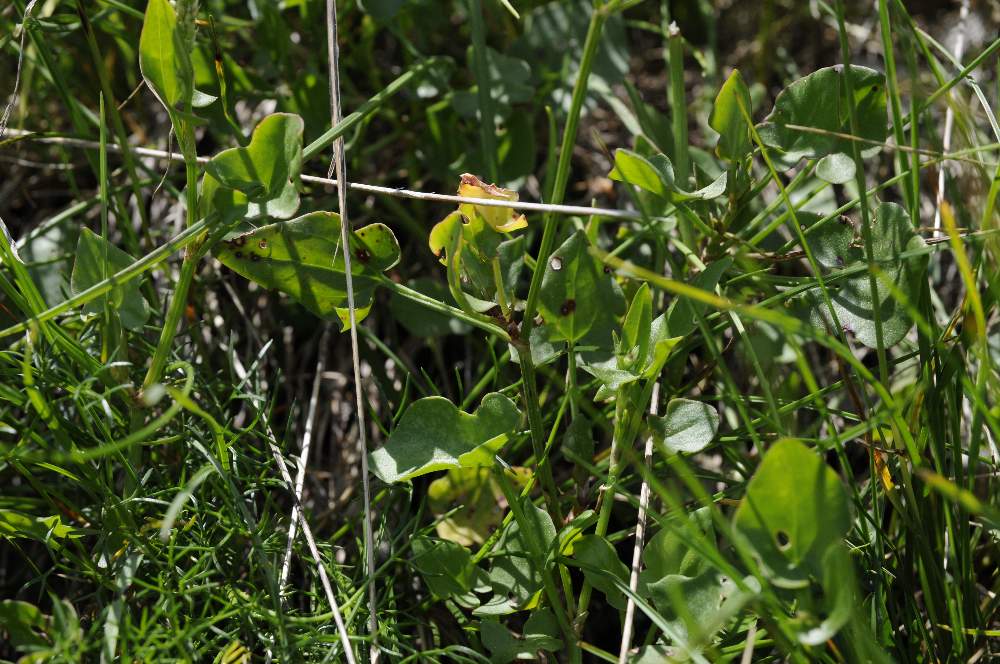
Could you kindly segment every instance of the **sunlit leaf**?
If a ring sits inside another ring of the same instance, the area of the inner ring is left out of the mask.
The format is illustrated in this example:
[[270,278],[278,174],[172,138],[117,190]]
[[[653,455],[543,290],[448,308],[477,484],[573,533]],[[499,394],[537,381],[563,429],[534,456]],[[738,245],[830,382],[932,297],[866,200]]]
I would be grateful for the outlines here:
[[[340,216],[331,212],[314,212],[295,219],[264,226],[221,243],[215,248],[215,255],[223,264],[243,276],[267,288],[280,290],[294,298],[315,314],[325,318],[337,318],[346,326],[343,309],[347,306],[346,273],[340,241]],[[352,232],[351,237],[352,274],[356,305],[360,320],[371,304],[378,277],[398,262],[400,253],[398,244],[391,230],[382,224],[374,223]]]
[[684,398],[676,398],[669,401],[665,415],[661,417],[649,416],[648,422],[655,436],[662,441],[663,446],[672,453],[692,453],[699,452],[710,444],[718,431],[719,417],[717,410],[708,404]]
[[758,129],[761,138],[766,145],[780,150],[788,164],[804,158],[819,158],[837,153],[852,154],[852,140],[843,136],[851,136],[850,107],[854,106],[859,137],[867,141],[858,144],[863,156],[870,156],[882,149],[877,145],[873,146],[870,142],[883,143],[888,133],[884,74],[871,69],[855,65],[851,66],[854,99],[849,99],[845,78],[845,70],[842,64],[818,70],[790,84],[776,98],[773,111],[761,124]]
[[800,586],[806,583],[809,576],[820,572],[823,559],[830,547],[838,544],[851,527],[851,511],[846,492],[838,476],[818,454],[796,440],[786,439],[777,442],[769,449],[747,487],[747,491],[735,514],[734,525],[750,542],[769,574],[776,578],[774,582],[789,586]]
[[716,152],[720,158],[732,161],[742,161],[753,149],[748,118],[752,117],[750,93],[739,71],[735,69],[718,92],[708,123],[719,135]]
[[386,483],[398,482],[439,470],[463,467],[492,466],[495,453],[515,431],[522,416],[509,398],[498,393],[490,393],[485,396],[476,411],[470,414],[461,411],[447,399],[440,397],[427,397],[414,402],[406,411],[384,446],[370,454],[372,472]]
[[256,127],[247,146],[227,149],[219,153],[208,162],[201,193],[206,205],[217,210],[226,218],[255,217],[263,215],[284,219],[291,217],[299,206],[298,179],[302,165],[302,140],[304,125],[300,116],[286,113],[275,113],[264,118]]

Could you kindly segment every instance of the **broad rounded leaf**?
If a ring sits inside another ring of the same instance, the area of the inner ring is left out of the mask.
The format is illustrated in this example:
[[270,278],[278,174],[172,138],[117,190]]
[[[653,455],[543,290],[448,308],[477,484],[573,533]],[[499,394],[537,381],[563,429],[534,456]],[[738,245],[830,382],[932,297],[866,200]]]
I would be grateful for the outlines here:
[[852,157],[844,153],[833,153],[820,159],[816,168],[816,175],[821,179],[832,184],[843,184],[854,179],[856,172],[856,165]]
[[299,207],[297,184],[302,165],[302,140],[304,125],[300,116],[286,113],[275,113],[264,118],[256,127],[247,146],[224,150],[211,159],[205,167],[208,173],[202,186],[202,196],[217,209],[229,210],[235,208],[234,216],[254,217],[264,215],[282,219],[292,216]]
[[469,550],[457,543],[425,537],[417,537],[412,540],[411,545],[413,553],[411,564],[418,570],[434,597],[447,598],[470,593],[477,575],[477,570],[472,560]]
[[516,636],[494,618],[488,618],[481,621],[480,630],[483,643],[491,654],[490,661],[496,664],[503,664],[516,660],[535,660],[539,650],[560,651],[564,642],[559,638],[559,628],[555,617],[549,608],[541,608],[533,611],[531,616],[525,623],[522,635]]
[[663,417],[649,416],[649,424],[655,436],[661,440],[666,449],[673,453],[692,453],[699,452],[710,444],[717,433],[719,425],[719,416],[717,410],[708,404],[684,398],[674,398],[668,404],[666,413]]
[[850,504],[845,490],[838,476],[817,453],[796,440],[786,439],[777,442],[769,449],[747,487],[747,491],[735,514],[734,525],[751,543],[764,566],[783,586],[805,585],[810,574],[819,574],[824,556],[829,548],[839,543],[851,526]]
[[444,397],[427,397],[414,402],[407,410],[383,447],[371,453],[370,462],[373,473],[386,483],[398,482],[439,470],[463,467],[492,466],[495,453],[515,431],[521,416],[513,402],[501,393],[489,393],[474,413],[464,413]]
[[[345,272],[341,242],[340,215],[330,212],[314,212],[292,220],[270,224],[220,243],[215,250],[215,255],[223,264],[243,276],[267,288],[280,290],[294,298],[320,317],[344,320],[343,309],[348,307]],[[360,320],[371,304],[378,276],[398,262],[400,253],[398,242],[390,229],[376,222],[351,233],[352,272],[356,309]]]
[[[759,134],[764,143],[783,152],[786,161],[793,162],[805,157],[818,158],[837,153],[851,154],[853,141],[842,136],[851,134],[849,107],[854,106],[859,136],[867,141],[884,142],[888,131],[886,108],[885,83],[883,73],[853,64],[851,69],[854,98],[849,100],[846,84],[844,66],[839,65],[818,70],[792,83],[778,95],[772,112],[759,127]],[[869,143],[858,144],[864,156],[870,156],[882,149]]]
[[[884,346],[889,347],[900,342],[914,325],[906,307],[896,299],[886,282],[913,302],[918,296],[921,282],[925,277],[928,258],[925,254],[902,258],[904,252],[918,252],[926,246],[924,239],[915,233],[905,210],[895,203],[881,203],[873,215],[871,231],[873,254],[879,268],[874,296],[869,278],[865,253],[858,233],[850,225],[832,222],[806,237],[819,263],[825,267],[864,268],[849,277],[834,281],[827,285],[839,324],[844,330],[852,333],[863,345],[874,348],[878,345],[874,311],[878,308]],[[805,309],[805,314],[816,327],[834,324],[829,308],[818,291],[812,290],[792,302]]]

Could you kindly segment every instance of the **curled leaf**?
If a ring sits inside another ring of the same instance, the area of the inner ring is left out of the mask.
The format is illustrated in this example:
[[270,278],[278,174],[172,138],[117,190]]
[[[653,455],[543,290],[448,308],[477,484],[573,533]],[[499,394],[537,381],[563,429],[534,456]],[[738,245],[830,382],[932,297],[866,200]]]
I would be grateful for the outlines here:
[[[523,214],[517,214],[513,208],[464,204],[460,204],[459,209],[465,217],[471,221],[478,216],[491,228],[498,232],[508,233],[512,231],[527,227],[527,220]],[[494,184],[488,184],[481,181],[477,176],[466,173],[461,176],[461,182],[457,194],[462,197],[509,201],[514,202],[518,201],[518,195],[515,191],[502,188]]]

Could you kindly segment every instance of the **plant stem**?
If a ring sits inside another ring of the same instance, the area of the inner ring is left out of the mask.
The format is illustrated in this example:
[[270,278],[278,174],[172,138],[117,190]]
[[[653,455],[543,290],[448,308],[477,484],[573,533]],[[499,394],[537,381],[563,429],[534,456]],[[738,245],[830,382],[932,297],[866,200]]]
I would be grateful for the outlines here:
[[[522,375],[522,390],[528,417],[536,463],[541,463],[545,437],[538,399],[534,368],[531,355],[530,338],[536,312],[544,268],[554,247],[557,232],[555,215],[550,212],[544,216],[542,236],[525,306],[521,332],[522,342],[518,350]],[[572,153],[583,103],[586,95],[589,76],[600,41],[601,33],[609,11],[618,3],[613,1],[608,4],[595,7],[591,17],[584,45],[584,50],[574,87],[566,125],[564,129],[550,203],[559,204],[563,201],[569,176]],[[542,487],[554,502],[558,496],[548,463],[538,469],[542,476]],[[560,510],[558,505],[546,500],[551,513],[558,514]]]
[[[185,249],[180,275],[170,300],[159,340],[143,383],[143,390],[161,379],[163,370],[169,358],[174,338],[186,305],[188,292],[201,257],[205,248],[204,238],[200,238]],[[195,224],[198,211],[198,197],[197,186],[198,164],[196,159],[189,158],[188,151],[181,147],[185,151],[187,223],[189,228]],[[180,140],[182,146],[186,141]]]

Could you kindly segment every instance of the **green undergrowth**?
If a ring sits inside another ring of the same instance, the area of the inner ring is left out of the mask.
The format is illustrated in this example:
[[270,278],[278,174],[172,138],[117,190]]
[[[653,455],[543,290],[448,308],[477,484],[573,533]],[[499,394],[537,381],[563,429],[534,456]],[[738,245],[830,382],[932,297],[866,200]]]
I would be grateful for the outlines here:
[[[342,2],[338,14],[345,120],[330,127],[324,4],[176,0],[14,3],[0,11],[0,49],[18,87],[0,149],[4,169],[0,274],[0,654],[4,661],[343,661],[449,661],[942,662],[991,661],[1000,631],[997,321],[997,41],[976,40],[969,16],[967,53],[923,27],[937,15],[890,0],[872,6],[784,2],[717,9],[707,2]],[[351,188],[344,230],[334,187],[315,178],[342,137]],[[364,404],[355,407],[349,305],[357,318]],[[365,543],[362,454],[371,468],[373,545]],[[293,517],[301,508],[317,543],[317,560]],[[432,202],[399,189],[459,196]],[[337,606],[325,594],[317,565],[329,576]],[[369,431],[370,450],[357,450],[359,426]],[[170,149],[170,163],[135,148]],[[304,484],[300,500],[284,473]],[[371,587],[377,628],[368,627]]]

